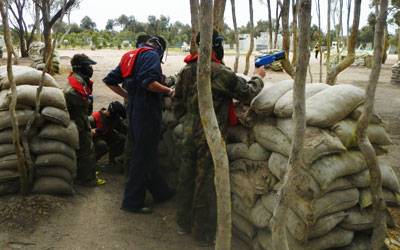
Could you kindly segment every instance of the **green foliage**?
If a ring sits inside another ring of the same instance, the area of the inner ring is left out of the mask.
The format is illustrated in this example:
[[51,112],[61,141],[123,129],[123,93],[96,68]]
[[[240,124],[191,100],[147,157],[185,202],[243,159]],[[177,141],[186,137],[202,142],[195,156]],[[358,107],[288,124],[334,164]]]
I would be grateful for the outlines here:
[[90,17],[86,16],[81,20],[80,26],[82,29],[91,31],[95,31],[96,29],[96,23],[92,21],[92,19]]

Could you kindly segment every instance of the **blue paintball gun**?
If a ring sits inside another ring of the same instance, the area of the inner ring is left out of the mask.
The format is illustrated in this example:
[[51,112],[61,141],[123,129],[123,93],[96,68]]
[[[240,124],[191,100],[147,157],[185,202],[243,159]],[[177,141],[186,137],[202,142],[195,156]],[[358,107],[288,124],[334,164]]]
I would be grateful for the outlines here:
[[274,54],[262,56],[257,59],[255,63],[255,67],[258,68],[262,66],[265,66],[270,64],[277,60],[285,59],[286,56],[285,51],[282,51]]

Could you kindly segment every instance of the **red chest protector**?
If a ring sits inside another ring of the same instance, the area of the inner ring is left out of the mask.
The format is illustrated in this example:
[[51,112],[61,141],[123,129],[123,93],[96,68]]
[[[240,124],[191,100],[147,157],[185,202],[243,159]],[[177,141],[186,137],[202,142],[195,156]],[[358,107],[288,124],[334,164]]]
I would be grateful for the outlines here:
[[122,75],[123,78],[127,78],[126,77],[131,75],[132,74],[132,70],[137,56],[144,51],[151,50],[153,49],[149,47],[141,47],[141,48],[130,51],[124,54],[121,59],[120,63],[120,67]]
[[99,134],[104,135],[108,134],[113,128],[113,126],[111,125],[107,128],[104,131],[103,126],[103,125],[101,121],[100,115],[100,111],[98,111],[94,113],[91,115],[95,118],[96,124],[96,130]]
[[68,76],[68,80],[71,87],[73,88],[82,95],[83,100],[85,100],[87,97],[88,99],[91,94],[92,96],[92,88],[93,82],[89,80],[89,87],[86,87],[81,84],[77,79],[71,76],[72,75],[72,71]]
[[[228,126],[232,126],[237,124],[237,118],[234,107],[233,100],[231,100],[229,109],[228,118]],[[198,54],[197,54],[193,56],[191,55],[186,56],[184,60],[185,63],[189,63],[198,59]],[[222,64],[223,63],[214,57],[211,59],[220,64]]]

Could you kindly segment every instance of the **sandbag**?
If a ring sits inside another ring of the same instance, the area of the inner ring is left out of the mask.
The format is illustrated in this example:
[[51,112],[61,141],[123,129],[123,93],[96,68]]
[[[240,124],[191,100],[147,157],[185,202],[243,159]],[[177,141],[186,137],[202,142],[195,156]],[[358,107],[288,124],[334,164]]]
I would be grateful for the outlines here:
[[176,118],[175,117],[174,113],[170,110],[164,110],[162,114],[162,123],[165,125],[174,124],[178,124],[178,122]]
[[256,113],[261,114],[269,115],[269,114],[273,113],[275,104],[279,98],[293,88],[293,80],[284,80],[271,85],[265,85],[262,90],[251,102],[250,106]]
[[[26,66],[22,66],[12,65],[14,80],[17,85],[22,85],[26,84],[33,85],[39,85],[42,76],[42,72]],[[10,85],[6,68],[8,66],[0,66],[0,89],[9,89]],[[45,72],[44,86],[51,87],[59,88],[58,84],[52,76],[46,73]]]
[[250,222],[256,227],[261,229],[266,227],[269,225],[269,221],[272,216],[272,212],[271,214],[268,210],[266,210],[260,199],[255,203],[254,207],[250,208],[245,205],[243,201],[239,197],[234,194],[232,196],[232,209],[235,213],[239,214],[244,218]]
[[[293,89],[287,92],[281,97],[278,100],[275,105],[274,110],[275,115],[276,115],[281,118],[287,118],[292,116],[293,110]],[[305,87],[305,99],[306,99],[327,88],[331,86],[330,85],[323,83],[313,83],[311,84],[306,84]]]
[[41,177],[37,179],[36,179],[33,185],[32,192],[32,193],[49,194],[72,194],[74,191],[72,185],[68,183],[62,179],[55,177]]
[[256,231],[254,226],[239,215],[234,212],[232,212],[232,225],[240,232],[246,235],[248,238],[253,239],[255,235]]
[[272,235],[270,231],[264,230],[259,230],[257,234],[256,239],[259,243],[262,248],[262,249],[267,250],[273,250],[272,247]]
[[[382,186],[394,192],[400,193],[399,182],[395,173],[392,168],[386,165],[381,161],[378,161],[381,172],[382,182]],[[355,187],[362,188],[366,188],[370,186],[370,176],[369,169],[367,169],[363,171],[362,172],[351,175],[347,177]]]
[[[349,118],[354,119],[352,120],[358,121],[363,111],[364,107],[363,105],[359,105],[354,111],[350,113]],[[370,123],[376,124],[380,124],[384,122],[383,121],[381,117],[378,114],[374,108],[372,112],[372,114],[371,118]]]
[[52,122],[62,125],[66,127],[69,125],[70,120],[70,116],[67,110],[64,110],[49,106],[47,106],[42,109],[41,113],[44,118],[49,121]]
[[72,185],[73,183],[73,177],[70,171],[65,168],[61,167],[54,166],[50,167],[39,167],[36,169],[36,173],[38,177],[46,177],[44,176],[56,177],[62,179],[68,183]]
[[[366,209],[361,209],[357,207],[354,207],[346,211],[348,214],[346,217],[340,224],[341,227],[348,230],[358,231],[362,231],[366,230],[373,229],[373,211],[372,207],[364,208]],[[386,209],[386,222],[389,226],[394,227],[394,222],[388,211]]]
[[255,140],[266,149],[273,152],[277,152],[289,157],[290,147],[291,144],[289,138],[284,135],[272,122],[268,121],[263,122],[257,122],[253,129],[255,136]]
[[[383,199],[386,203],[386,205],[392,207],[396,207],[400,206],[400,194],[391,191],[384,188],[382,188],[383,195]],[[364,189],[360,189],[360,195],[359,204],[361,208],[366,208],[372,205],[372,197],[371,192],[369,188],[362,188]]]
[[346,218],[348,212],[342,211],[339,212],[330,214],[325,216],[318,219],[315,223],[309,230],[308,239],[311,239],[322,236],[328,233],[329,232]]
[[0,182],[5,182],[19,178],[19,174],[17,170],[15,169],[0,169]]
[[361,89],[350,85],[336,85],[328,88],[314,95],[306,100],[306,119],[307,125],[319,127],[324,128],[329,127],[341,120],[349,114],[358,106],[364,102],[364,96],[365,92]]
[[77,128],[74,122],[70,121],[68,125],[68,127],[61,126],[56,124],[48,124],[44,127],[42,129],[39,134],[39,137],[44,139],[48,139],[57,140],[66,143],[75,149],[79,149],[79,133]]
[[41,137],[35,136],[29,143],[31,152],[38,155],[45,154],[63,154],[71,158],[72,159],[76,159],[76,153],[74,149],[70,146],[63,142],[54,140],[45,139],[39,138]]
[[267,160],[271,153],[265,150],[260,144],[256,143],[254,143],[249,146],[243,143],[234,143],[230,144],[227,144],[226,148],[229,160],[232,161],[241,158],[258,161],[263,161]]
[[[333,125],[331,128],[333,131],[341,141],[346,148],[357,147],[358,145],[356,134],[357,121],[350,119],[345,119]],[[374,124],[369,124],[367,131],[368,138],[372,144],[375,144],[383,146],[393,145],[393,142],[387,134],[382,126]]]
[[228,126],[227,129],[227,140],[228,144],[231,143],[243,143],[247,145],[249,145],[254,142],[254,136],[251,132],[251,130],[249,130],[241,125],[236,125],[234,126]]
[[329,232],[329,233],[317,238],[310,240],[307,245],[307,249],[317,250],[322,249],[326,249],[342,247],[349,245],[352,242],[354,234],[354,231],[352,231],[340,228],[341,227],[336,227],[336,228]]
[[54,154],[42,154],[37,156],[35,160],[35,165],[38,167],[61,167],[66,169],[70,172],[74,179],[76,175],[76,161],[67,156],[63,154],[56,154],[52,153]]
[[273,186],[277,183],[276,177],[269,171],[268,166],[268,162],[264,161],[255,161],[244,159],[240,159],[235,161],[230,164],[230,169],[232,173],[237,171],[242,172],[244,176],[247,176],[248,180],[252,187],[253,192],[256,194],[263,194],[271,190]]
[[183,133],[183,123],[182,125],[181,123],[177,125],[173,130],[173,132],[174,138],[178,139],[182,139],[184,138]]
[[[0,144],[9,143],[13,143],[13,129],[11,128],[9,129],[7,129],[0,131]],[[28,139],[29,139],[38,134],[38,129],[36,128],[31,128],[29,132]],[[20,139],[23,135],[24,127],[19,127]]]
[[313,177],[320,185],[322,190],[326,189],[330,184],[333,181],[337,178],[357,173],[367,169],[367,165],[365,160],[361,152],[357,151],[348,151],[348,152],[340,154],[333,155],[325,157],[317,161],[312,165],[308,171]]
[[9,155],[5,155],[7,156],[0,157],[0,169],[17,169],[18,165],[18,159],[16,154],[11,154]]
[[[346,149],[341,142],[335,135],[335,134],[325,130],[315,127],[307,126],[305,131],[305,135],[303,149],[303,160],[305,167],[309,167],[315,161],[323,157],[324,156],[336,153],[342,153],[346,152]],[[291,141],[293,137],[293,122],[290,118],[288,119],[278,119],[277,124],[278,129],[284,133],[289,139]]]
[[[56,107],[63,110],[67,110],[66,102],[64,96],[63,92],[60,88],[47,87],[43,87],[40,96],[40,106],[42,107],[47,106],[51,106]],[[35,107],[36,99],[37,86],[25,85],[21,85],[16,87],[17,93],[17,103],[30,106]],[[0,108],[4,108],[9,106],[11,102],[11,90],[8,90],[5,99],[1,103]]]
[[14,145],[11,143],[7,143],[5,144],[0,144],[0,157],[1,157],[15,153]]
[[339,250],[364,250],[369,249],[370,245],[371,237],[370,235],[361,234],[356,232],[353,238],[353,241],[348,245],[342,248],[339,248]]
[[164,107],[163,107],[164,109],[171,110],[172,108],[172,98],[168,96],[164,96],[163,99]]
[[273,152],[272,153],[268,160],[268,166],[270,170],[279,180],[283,180],[284,176],[285,175],[288,163],[288,157],[285,156],[279,153]]
[[[28,120],[31,118],[35,111],[31,110],[16,110],[16,119],[18,120],[18,124],[19,126],[23,126],[27,124]],[[0,130],[13,127],[12,126],[9,111],[0,111]],[[44,122],[44,118],[39,115],[35,118],[34,124],[33,122],[32,127],[39,127],[43,126]]]

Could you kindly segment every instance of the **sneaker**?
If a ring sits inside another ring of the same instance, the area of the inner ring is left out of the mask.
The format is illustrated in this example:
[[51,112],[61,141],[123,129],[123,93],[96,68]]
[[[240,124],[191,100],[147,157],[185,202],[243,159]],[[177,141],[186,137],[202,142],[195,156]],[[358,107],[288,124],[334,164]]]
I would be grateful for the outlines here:
[[96,178],[90,181],[86,181],[80,180],[79,179],[75,180],[74,184],[87,187],[94,187],[103,185],[107,182],[105,180],[101,179],[96,177]]
[[177,225],[177,231],[178,235],[186,235],[190,233],[190,229],[186,229],[185,227],[180,227],[182,226]]
[[153,212],[152,208],[148,207],[136,208],[129,208],[121,206],[120,209],[124,211],[132,213],[145,214],[151,214]]
[[169,193],[163,197],[157,198],[154,199],[154,203],[156,204],[160,204],[165,202],[169,200],[174,197],[177,191],[175,189],[171,189]]

